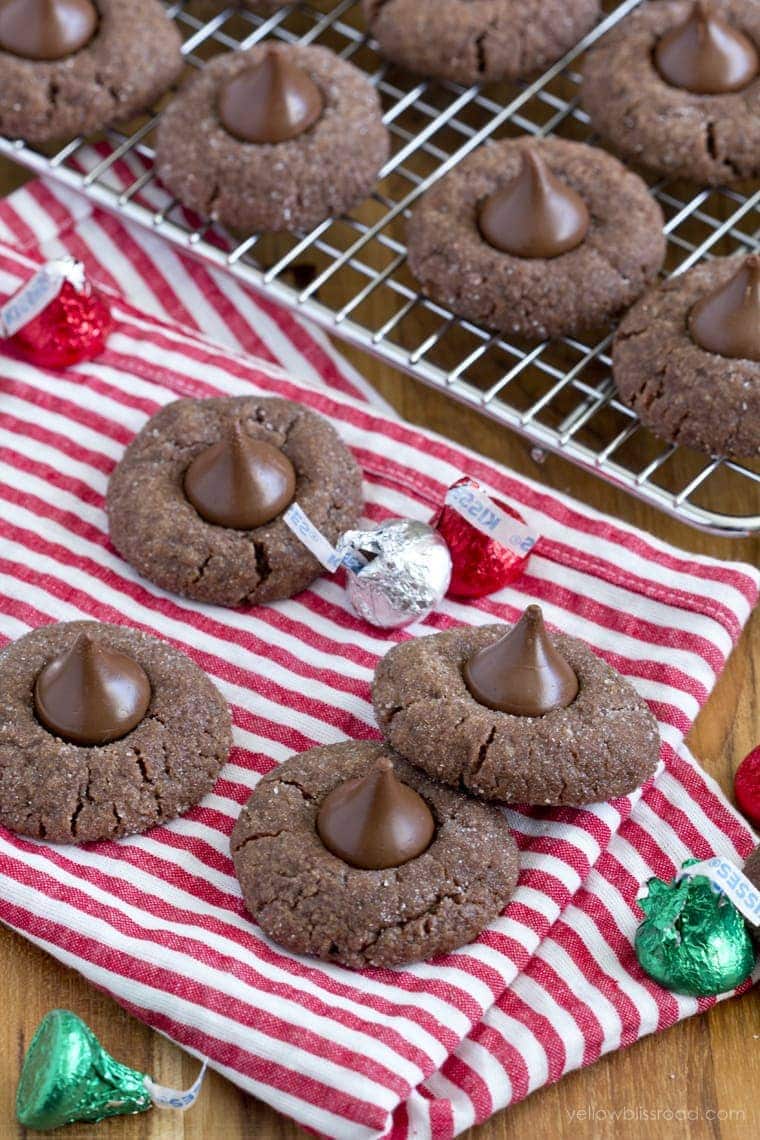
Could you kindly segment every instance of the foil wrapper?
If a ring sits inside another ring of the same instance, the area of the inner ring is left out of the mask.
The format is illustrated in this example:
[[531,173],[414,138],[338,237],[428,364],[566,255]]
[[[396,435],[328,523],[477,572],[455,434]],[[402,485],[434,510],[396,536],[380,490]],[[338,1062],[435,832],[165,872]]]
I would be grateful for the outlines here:
[[[646,917],[636,933],[635,950],[639,963],[649,976],[670,991],[691,996],[708,996],[724,993],[738,986],[750,976],[755,963],[755,951],[743,917],[730,900],[715,889],[705,876],[697,875],[668,882],[652,878],[647,884],[648,895],[638,902]],[[690,860],[682,865],[688,867],[697,861]]]
[[72,1012],[58,1009],[47,1014],[36,1031],[24,1060],[16,1097],[16,1114],[21,1125],[44,1132],[74,1122],[97,1122],[111,1116],[138,1113],[151,1108],[153,1103],[145,1083],[145,1075],[118,1062],[104,1049],[87,1025]]
[[371,530],[350,530],[340,538],[337,548],[346,570],[346,586],[350,601],[358,614],[372,625],[387,628],[401,627],[423,618],[442,601],[449,587],[452,568],[451,557],[445,540],[428,524],[414,520],[397,518],[387,520]]
[[21,355],[43,367],[61,369],[83,361],[93,359],[102,353],[113,324],[110,308],[105,298],[88,280],[84,265],[74,258],[64,257],[47,262],[0,310],[0,332]]
[[[537,539],[536,535],[530,534],[522,516],[504,501],[487,497],[476,480],[464,476],[449,488],[443,504],[430,523],[442,536],[448,545],[452,560],[452,574],[448,595],[457,598],[480,598],[499,591],[522,575]],[[481,514],[487,504],[490,516],[490,525],[486,528],[472,518]],[[473,500],[464,510],[460,496],[464,492]],[[511,534],[507,520],[515,520],[515,533]]]
[[756,828],[760,827],[760,744],[746,756],[735,773],[734,782],[734,789],[737,806]]

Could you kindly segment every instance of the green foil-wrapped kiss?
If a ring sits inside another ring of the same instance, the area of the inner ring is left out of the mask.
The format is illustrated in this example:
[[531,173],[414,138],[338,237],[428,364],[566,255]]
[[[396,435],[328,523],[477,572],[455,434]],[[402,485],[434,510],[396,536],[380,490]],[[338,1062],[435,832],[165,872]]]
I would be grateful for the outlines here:
[[19,1122],[29,1128],[44,1132],[74,1122],[97,1122],[107,1117],[141,1112],[151,1108],[153,1103],[145,1083],[145,1075],[118,1062],[104,1049],[87,1025],[73,1013],[59,1008],[47,1014],[37,1029],[24,1060],[16,1097],[16,1111]]
[[[716,891],[707,877],[697,874],[693,877],[679,877],[669,883],[653,878],[647,883],[648,895],[638,902],[646,917],[636,933],[635,948],[639,963],[648,975],[669,991],[692,996],[706,996],[724,993],[740,985],[752,972],[755,962],[755,949],[742,914],[725,894]],[[696,864],[696,859],[683,863],[683,870]]]

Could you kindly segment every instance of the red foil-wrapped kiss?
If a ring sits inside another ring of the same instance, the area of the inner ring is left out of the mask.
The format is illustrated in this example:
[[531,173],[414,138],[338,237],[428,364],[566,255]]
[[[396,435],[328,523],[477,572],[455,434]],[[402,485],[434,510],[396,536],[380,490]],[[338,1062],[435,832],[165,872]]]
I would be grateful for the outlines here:
[[[478,598],[492,594],[514,581],[523,573],[537,538],[529,529],[521,515],[513,508],[501,500],[488,498],[474,479],[463,477],[450,487],[444,503],[431,522],[449,546],[453,567],[449,597]],[[514,520],[514,527],[509,526],[509,520]]]
[[760,826],[760,744],[743,759],[736,772],[734,780],[734,788],[737,805],[742,812],[756,827]]
[[101,293],[93,287],[87,278],[82,263],[72,258],[62,258],[44,265],[1,309],[3,336],[22,356],[43,367],[61,369],[98,356],[103,350],[113,323],[109,307]]

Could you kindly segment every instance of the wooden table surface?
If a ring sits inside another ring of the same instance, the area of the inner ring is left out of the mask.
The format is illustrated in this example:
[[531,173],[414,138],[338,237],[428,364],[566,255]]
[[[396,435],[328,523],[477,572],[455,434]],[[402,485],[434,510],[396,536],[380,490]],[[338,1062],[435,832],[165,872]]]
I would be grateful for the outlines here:
[[[751,993],[610,1056],[540,1092],[467,1134],[468,1140],[502,1140],[508,1136],[650,1139],[661,1136],[730,1138],[760,1136],[760,1004],[757,987]],[[40,1018],[53,1007],[68,1007],[84,1018],[114,1055],[167,1085],[187,1087],[197,1074],[197,1062],[122,1011],[116,1003],[16,935],[0,927],[0,1140],[24,1135],[14,1118],[15,1088],[24,1051]],[[368,357],[345,351],[406,419],[431,428],[502,463],[690,551],[760,563],[760,540],[717,539],[686,527],[552,455],[539,467],[523,441],[503,428]],[[184,1115],[157,1111],[134,1117],[120,1117],[96,1126],[71,1126],[64,1135],[73,1140],[172,1140],[294,1140],[305,1135],[298,1127],[212,1073],[195,1108]],[[692,750],[731,798],[734,771],[745,754],[760,741],[760,612],[758,608],[688,739]],[[22,181],[23,174],[0,159],[0,196]]]

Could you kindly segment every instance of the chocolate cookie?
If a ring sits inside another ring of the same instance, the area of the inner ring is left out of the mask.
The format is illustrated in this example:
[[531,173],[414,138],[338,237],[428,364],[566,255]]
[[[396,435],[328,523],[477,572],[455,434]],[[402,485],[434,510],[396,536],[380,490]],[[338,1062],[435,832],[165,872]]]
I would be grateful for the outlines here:
[[[315,748],[294,757],[262,779],[236,822],[231,841],[235,868],[248,909],[268,936],[295,953],[310,954],[351,967],[387,967],[437,956],[469,942],[503,909],[514,889],[518,874],[518,854],[502,813],[433,782],[391,752],[384,743],[348,742]],[[378,811],[381,834],[368,846],[365,828],[352,828],[351,812],[342,820],[343,840],[349,844],[354,859],[357,841],[373,867],[353,865],[326,845],[319,833],[327,812],[336,830],[334,798],[352,795],[366,825],[367,796]],[[415,834],[415,851],[402,865],[389,865],[388,859],[399,859],[392,834],[407,836],[408,828],[398,822],[396,795],[388,802],[384,784],[395,780],[404,795],[418,801],[432,817],[432,839]],[[390,835],[393,852],[383,851],[381,839]]]
[[[400,643],[379,662],[373,685],[373,701],[378,722],[392,747],[432,776],[486,798],[528,804],[578,805],[612,798],[633,791],[654,773],[659,753],[659,736],[653,715],[629,683],[576,638],[558,634],[551,637],[548,656],[559,656],[578,681],[573,688],[561,674],[552,675],[543,693],[532,688],[541,671],[534,667],[517,670],[518,690],[512,712],[503,711],[505,702],[490,698],[489,691],[507,675],[505,665],[489,678],[467,668],[488,659],[475,656],[499,643],[503,650],[509,626],[498,625],[459,629]],[[511,631],[517,633],[536,606]],[[550,695],[549,705],[534,703]]]
[[[714,0],[706,11],[713,22],[712,31],[697,28],[693,0],[658,0],[638,7],[595,46],[587,57],[583,70],[582,102],[596,130],[625,157],[666,176],[687,178],[706,184],[725,183],[760,175],[760,77],[752,66],[752,53],[760,49],[760,0]],[[717,32],[713,21],[720,20]]]
[[15,832],[58,843],[83,843],[141,833],[186,811],[211,790],[231,748],[230,715],[225,701],[205,674],[190,659],[170,645],[131,628],[95,622],[81,621],[39,627],[0,652],[0,824]]
[[120,554],[143,575],[165,589],[204,602],[238,606],[275,601],[299,593],[324,571],[321,565],[282,521],[282,509],[294,498],[331,543],[358,521],[362,501],[360,468],[328,421],[301,405],[284,399],[249,397],[178,400],[155,414],[131,443],[109,482],[107,504],[111,539]]
[[369,29],[385,56],[416,73],[448,79],[467,84],[525,77],[552,64],[566,54],[595,24],[600,12],[599,0],[461,0],[442,0],[437,4],[419,3],[414,0],[362,0],[362,8]]
[[158,0],[134,0],[129,4],[113,0],[55,0],[52,7],[61,9],[55,22],[51,17],[50,0],[0,0],[0,134],[38,144],[93,132],[122,121],[149,107],[177,78],[182,68],[179,33]]
[[329,216],[343,213],[369,193],[390,150],[377,92],[364,74],[323,47],[265,43],[246,52],[221,55],[197,74],[164,113],[158,132],[156,161],[160,179],[186,205],[229,226],[246,230],[310,229]]
[[[736,456],[760,456],[760,256],[748,258],[725,258],[706,261],[652,290],[629,312],[621,324],[613,345],[613,373],[621,398],[657,436],[707,452]],[[740,342],[731,356],[731,345],[721,339],[713,344],[704,326],[706,301],[713,297],[715,332],[723,338],[730,332],[741,335],[736,316],[728,311],[732,295],[741,308],[742,297],[746,295],[746,339]],[[704,347],[695,337],[700,335],[715,351]],[[701,321],[694,327],[695,306],[697,315],[703,314]]]
[[[460,316],[509,334],[535,339],[571,334],[602,323],[636,300],[658,272],[665,254],[662,212],[642,181],[604,151],[558,138],[540,140],[523,138],[498,142],[482,147],[433,186],[417,205],[408,224],[408,261],[424,293]],[[507,229],[511,221],[514,244],[510,252],[506,241],[498,249],[485,235],[497,240],[491,229]],[[482,219],[493,202],[494,226],[487,229]],[[519,243],[523,233],[533,237],[538,245],[525,248]],[[586,211],[585,228],[580,225],[578,198]],[[551,247],[538,239],[552,238]]]

